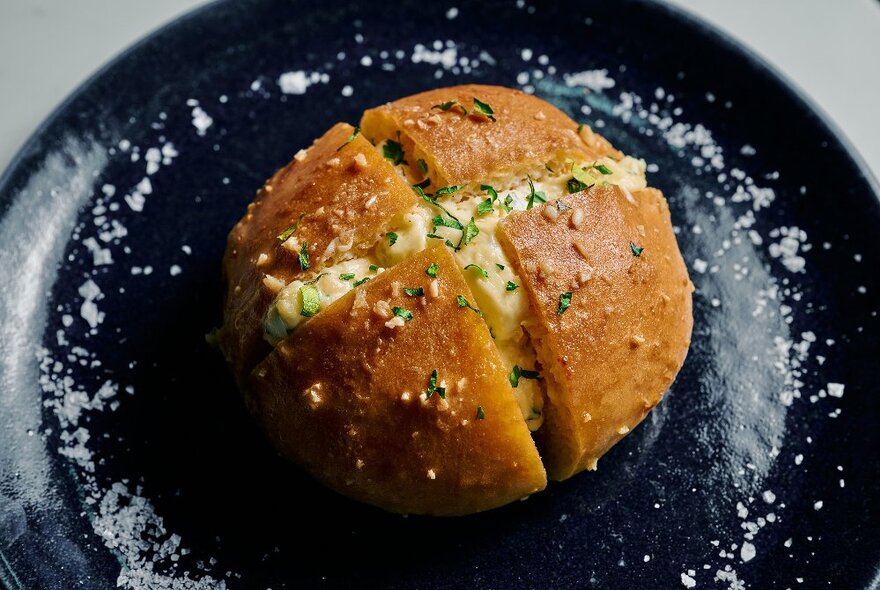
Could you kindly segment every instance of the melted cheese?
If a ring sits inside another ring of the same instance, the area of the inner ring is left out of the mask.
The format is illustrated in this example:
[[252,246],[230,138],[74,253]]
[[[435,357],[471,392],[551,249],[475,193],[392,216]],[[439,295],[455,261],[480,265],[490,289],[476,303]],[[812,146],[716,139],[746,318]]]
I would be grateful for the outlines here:
[[[500,205],[510,196],[510,209],[526,211],[531,190],[528,179],[519,179],[505,187],[496,186],[499,198],[490,213],[480,215],[476,208],[489,196],[485,191],[464,189],[437,199],[446,211],[422,200],[408,211],[395,217],[387,229],[398,236],[394,244],[384,238],[378,241],[370,255],[344,261],[323,269],[317,279],[311,278],[320,295],[322,310],[351,289],[355,281],[375,275],[368,266],[392,267],[427,247],[435,240],[446,241],[457,246],[462,238],[462,230],[434,224],[436,215],[453,216],[465,227],[472,218],[480,232],[467,244],[453,253],[475,298],[472,304],[481,310],[508,371],[516,366],[529,371],[538,369],[535,352],[523,327],[529,308],[528,297],[499,243],[496,234],[498,223],[508,212]],[[301,315],[302,301],[299,292],[305,281],[295,280],[283,288],[270,308],[265,321],[267,339],[274,344],[306,319]],[[616,184],[629,191],[646,187],[644,161],[626,157],[619,161],[604,158],[596,162],[581,163],[597,181]],[[514,391],[523,416],[532,431],[542,424],[543,392],[540,380],[521,378]],[[544,170],[532,177],[535,192],[543,193],[548,201],[567,195],[567,181],[573,177],[569,169],[564,171]],[[606,166],[612,174],[601,174],[598,165]],[[475,265],[489,274],[485,277],[469,265]],[[339,275],[354,274],[355,278],[344,281]],[[508,281],[520,287],[507,291]],[[540,198],[533,205],[540,206]]]

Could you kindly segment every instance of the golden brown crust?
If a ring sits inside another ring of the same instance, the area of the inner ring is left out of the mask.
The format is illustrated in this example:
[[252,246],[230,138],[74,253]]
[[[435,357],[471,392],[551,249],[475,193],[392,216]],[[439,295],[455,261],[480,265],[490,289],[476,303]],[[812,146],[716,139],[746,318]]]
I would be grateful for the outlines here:
[[[658,403],[680,368],[688,350],[692,325],[691,300],[692,287],[672,230],[668,207],[660,191],[647,189],[630,194],[616,186],[598,187],[559,199],[570,208],[556,216],[543,215],[540,208],[511,214],[499,225],[499,238],[526,287],[536,322],[528,327],[547,379],[548,393],[543,426],[538,435],[544,462],[551,479],[564,479],[584,469],[594,468],[599,457],[635,426]],[[560,295],[571,291],[571,306],[559,315]],[[637,257],[629,243],[643,249]],[[542,207],[557,207],[552,202]]]
[[[392,168],[360,134],[348,142],[354,130],[349,124],[339,123],[317,140],[309,150],[300,153],[265,184],[243,218],[229,234],[224,270],[228,288],[225,304],[224,326],[219,335],[220,346],[240,382],[270,349],[263,340],[262,317],[276,294],[271,280],[263,281],[267,274],[285,283],[308,274],[299,266],[298,255],[302,244],[307,244],[311,267],[337,259],[349,245],[355,254],[372,246],[390,219],[399,212],[407,209],[416,201],[413,192]],[[294,224],[298,227],[285,244],[278,239],[279,235]]]
[[[442,245],[417,254],[352,291],[300,327],[255,369],[246,387],[257,415],[281,452],[301,464],[326,485],[346,495],[397,512],[442,515],[464,514],[489,509],[544,489],[547,476],[514,398],[500,357],[485,324],[476,313],[455,303],[458,294],[474,300],[452,256]],[[395,305],[413,312],[413,319],[398,327],[385,326]],[[437,394],[422,400],[433,370],[446,388],[446,400]],[[433,298],[425,270],[433,261],[439,264],[437,296]],[[426,297],[407,297],[401,287],[423,287]],[[480,406],[485,419],[476,418]]]
[[[464,85],[428,91],[401,99],[366,111],[360,124],[364,134],[375,143],[388,139],[400,140],[415,178],[421,178],[421,173],[415,169],[418,159],[424,159],[428,166],[428,174],[434,188],[476,182],[493,183],[495,178],[514,172],[542,168],[547,162],[560,162],[568,158],[580,161],[591,161],[606,155],[621,156],[608,142],[585,127],[581,128],[559,109],[536,97],[503,87],[482,85]],[[494,111],[495,122],[474,111],[474,98],[490,105]],[[444,111],[432,106],[456,100],[456,105]],[[462,105],[469,112],[463,117]]]

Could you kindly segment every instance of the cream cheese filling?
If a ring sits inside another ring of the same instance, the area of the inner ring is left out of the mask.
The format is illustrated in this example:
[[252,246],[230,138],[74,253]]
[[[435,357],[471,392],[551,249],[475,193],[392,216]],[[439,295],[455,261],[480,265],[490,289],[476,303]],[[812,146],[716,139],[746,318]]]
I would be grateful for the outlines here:
[[[320,311],[369,278],[423,250],[437,240],[452,245],[455,258],[474,296],[472,304],[481,311],[514,384],[514,366],[528,372],[538,370],[536,354],[523,327],[529,308],[528,297],[497,239],[498,224],[510,210],[527,210],[533,183],[535,193],[550,201],[568,194],[568,183],[572,176],[571,165],[582,168],[597,182],[615,184],[628,191],[646,187],[644,161],[626,156],[620,162],[605,157],[595,162],[571,163],[565,170],[544,169],[527,178],[516,179],[507,186],[495,186],[498,196],[490,211],[481,212],[477,209],[491,195],[478,184],[435,198],[443,209],[423,200],[393,219],[386,230],[397,235],[394,244],[384,235],[367,255],[342,261],[322,269],[304,280],[294,280],[282,288],[267,312],[264,324],[266,339],[274,345],[307,319],[303,314],[303,287],[313,284],[320,298]],[[530,430],[537,430],[543,422],[543,382],[539,379],[520,377],[514,388],[517,402]],[[480,232],[465,245],[462,240],[463,229],[436,224],[437,215],[446,220],[454,217],[463,228],[472,220]],[[532,198],[532,207],[542,207],[541,197]],[[407,171],[397,168],[408,183]]]

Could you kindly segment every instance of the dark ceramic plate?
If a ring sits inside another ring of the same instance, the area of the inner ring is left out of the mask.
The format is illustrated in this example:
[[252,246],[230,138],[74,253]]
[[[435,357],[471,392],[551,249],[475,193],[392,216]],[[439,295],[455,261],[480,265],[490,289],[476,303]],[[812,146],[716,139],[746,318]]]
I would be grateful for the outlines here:
[[[448,6],[400,0],[365,8],[331,1],[316,9],[300,1],[222,2],[194,12],[137,45],[83,86],[33,137],[0,182],[0,397],[0,579],[11,588],[212,587],[246,588],[638,588],[875,588],[880,548],[878,445],[880,359],[877,313],[880,289],[878,185],[817,112],[760,62],[716,32],[665,6],[644,2],[562,2],[553,6],[484,2]],[[226,234],[264,179],[337,120],[356,121],[364,108],[423,89],[468,81],[525,87],[591,124],[622,149],[648,161],[650,182],[666,191],[695,285],[695,332],[689,358],[663,405],[600,462],[600,466],[521,503],[465,519],[401,518],[338,498],[274,455],[245,414],[223,364],[203,335],[219,323],[221,257]]]

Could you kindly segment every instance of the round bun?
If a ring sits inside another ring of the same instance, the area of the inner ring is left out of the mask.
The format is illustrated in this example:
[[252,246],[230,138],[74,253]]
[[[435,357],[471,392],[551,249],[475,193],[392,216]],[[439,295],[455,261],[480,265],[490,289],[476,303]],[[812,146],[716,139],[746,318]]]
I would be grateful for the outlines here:
[[660,191],[646,186],[644,162],[620,154],[604,139],[545,101],[518,91],[493,86],[467,85],[428,91],[365,111],[359,129],[339,122],[266,182],[229,236],[224,266],[227,289],[219,343],[250,409],[278,450],[331,488],[347,496],[399,513],[458,515],[490,509],[541,491],[549,479],[561,480],[590,468],[658,403],[685,360],[692,328],[691,285],[672,228],[668,206]]

